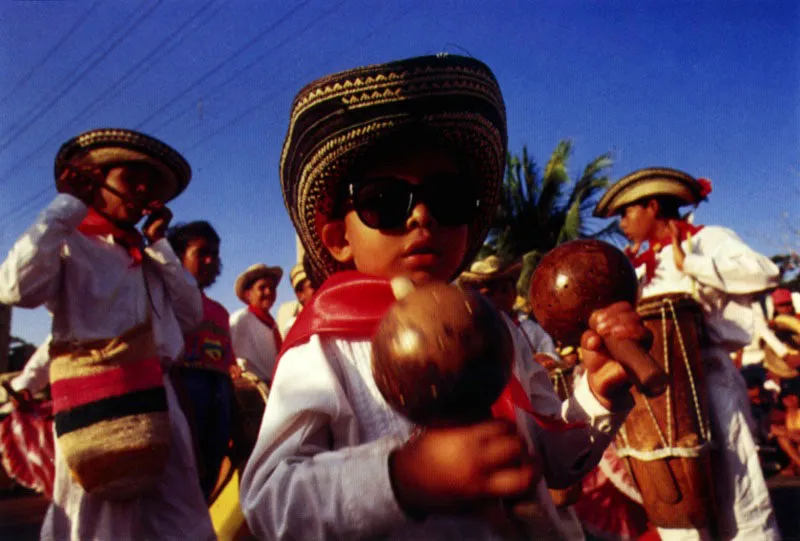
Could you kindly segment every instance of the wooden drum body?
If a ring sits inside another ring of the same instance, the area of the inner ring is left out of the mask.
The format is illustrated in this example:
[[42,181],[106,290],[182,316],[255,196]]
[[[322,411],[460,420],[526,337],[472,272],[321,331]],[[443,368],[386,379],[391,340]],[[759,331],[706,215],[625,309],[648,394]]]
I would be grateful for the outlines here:
[[637,310],[644,324],[655,336],[649,354],[663,367],[669,378],[668,391],[656,398],[648,398],[632,388],[635,404],[617,437],[618,455],[626,457],[632,475],[641,492],[648,517],[657,526],[667,528],[700,528],[712,526],[715,510],[710,455],[710,433],[707,394],[701,350],[702,309],[689,295],[673,294],[650,298],[639,302]]

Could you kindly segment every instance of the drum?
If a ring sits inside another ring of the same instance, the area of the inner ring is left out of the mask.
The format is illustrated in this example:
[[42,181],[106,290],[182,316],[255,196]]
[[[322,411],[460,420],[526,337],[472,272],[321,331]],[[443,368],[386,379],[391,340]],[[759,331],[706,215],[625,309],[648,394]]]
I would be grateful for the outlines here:
[[637,310],[644,324],[655,336],[649,353],[664,369],[670,379],[667,392],[656,398],[648,398],[633,389],[635,405],[617,436],[618,455],[627,458],[631,473],[642,495],[644,506],[650,520],[657,526],[665,528],[710,528],[715,511],[710,455],[711,436],[703,364],[701,355],[702,309],[688,294],[671,294],[640,300]]

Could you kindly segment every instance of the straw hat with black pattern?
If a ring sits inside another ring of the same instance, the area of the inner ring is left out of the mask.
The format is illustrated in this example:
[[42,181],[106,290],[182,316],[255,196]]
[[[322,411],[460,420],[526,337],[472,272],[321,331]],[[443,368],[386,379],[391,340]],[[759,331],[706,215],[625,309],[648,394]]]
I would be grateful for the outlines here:
[[475,261],[468,270],[463,271],[458,279],[458,283],[480,284],[494,282],[498,280],[505,279],[516,281],[519,277],[522,267],[522,261],[513,262],[506,264],[496,255],[490,255],[484,259]]
[[165,201],[173,200],[186,188],[191,178],[191,169],[184,157],[171,147],[152,137],[132,130],[103,128],[92,130],[81,134],[71,139],[62,145],[55,159],[55,178],[58,191],[64,191],[65,187],[61,185],[62,174],[68,166],[103,168],[126,163],[142,163],[153,167],[167,186]]
[[706,199],[711,190],[710,182],[706,179],[697,179],[686,173],[675,169],[663,167],[656,167],[637,170],[624,177],[609,188],[597,204],[594,210],[594,215],[598,217],[607,218],[616,214],[628,205],[646,198],[666,196],[674,198],[681,206],[698,204]]
[[282,153],[280,171],[284,201],[308,257],[311,273],[322,280],[343,267],[330,256],[320,240],[320,231],[331,215],[338,190],[350,167],[371,148],[393,134],[418,126],[439,136],[450,145],[473,157],[480,190],[481,205],[476,219],[469,227],[469,251],[464,259],[464,266],[473,259],[487,232],[498,200],[507,149],[507,132],[504,102],[496,79],[488,67],[475,59],[451,55],[421,57],[358,68],[324,77],[309,84],[300,91],[293,102],[289,127]]

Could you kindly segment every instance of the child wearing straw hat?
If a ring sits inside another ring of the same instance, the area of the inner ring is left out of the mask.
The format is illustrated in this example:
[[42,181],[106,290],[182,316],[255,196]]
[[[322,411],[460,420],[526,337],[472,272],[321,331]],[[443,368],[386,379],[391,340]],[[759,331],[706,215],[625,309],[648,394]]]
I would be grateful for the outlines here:
[[[199,484],[186,481],[197,477],[190,432],[166,373],[183,351],[183,334],[198,325],[202,316],[201,294],[194,279],[186,273],[164,236],[171,214],[164,204],[183,192],[190,179],[190,168],[181,155],[165,144],[141,133],[119,129],[98,129],[76,136],[61,147],[55,161],[57,196],[15,244],[0,268],[0,302],[23,307],[47,306],[53,315],[50,376],[56,415],[56,473],[53,500],[42,527],[42,539],[153,539],[176,538],[209,539],[214,534]],[[166,438],[164,455],[148,454],[152,449],[138,449],[155,462],[151,487],[134,496],[130,484],[106,487],[97,476],[128,470],[134,478],[153,464],[132,460],[122,463],[107,463],[76,473],[76,462],[67,463],[67,452],[89,445],[85,453],[72,455],[82,466],[91,465],[92,453],[120,445],[120,457],[141,441],[126,441],[125,432],[114,434],[103,431],[103,423],[134,429],[141,423]],[[108,357],[130,354],[130,365],[104,366]],[[141,234],[134,227],[146,215]],[[139,350],[148,354],[142,359],[134,358]],[[130,344],[121,350],[114,344]]]
[[[685,293],[692,295],[702,306],[707,339],[702,351],[707,384],[712,439],[721,450],[714,474],[719,515],[717,536],[722,539],[779,539],[775,518],[750,427],[752,423],[744,383],[729,355],[751,341],[758,310],[753,295],[775,286],[779,270],[768,258],[752,250],[731,230],[714,226],[696,226],[680,216],[679,208],[704,202],[711,190],[710,182],[671,168],[647,168],[630,173],[612,186],[597,204],[594,215],[601,217],[620,216],[620,228],[633,244],[627,249],[640,277],[640,301],[662,294]],[[706,529],[658,528],[663,539],[708,539],[710,534]]]
[[[371,368],[371,335],[394,297],[389,280],[402,276],[418,284],[453,280],[474,257],[482,243],[497,202],[506,153],[506,125],[503,99],[493,74],[483,63],[469,58],[441,54],[364,67],[324,77],[307,85],[295,98],[281,162],[281,182],[286,206],[304,247],[311,275],[323,282],[287,336],[279,361],[257,443],[242,477],[241,506],[253,533],[269,539],[496,539],[500,535],[483,516],[482,510],[497,509],[502,498],[520,497],[534,488],[551,517],[555,511],[530,453],[541,454],[544,477],[564,487],[594,466],[630,407],[625,373],[601,348],[597,330],[640,339],[645,331],[628,304],[599,312],[598,328],[583,335],[589,376],[578,387],[575,398],[562,404],[553,392],[546,371],[520,359],[532,357],[524,340],[515,333],[515,373],[534,410],[564,431],[538,429],[531,418],[517,417],[519,426],[498,419],[461,428],[427,429],[412,438],[413,425],[389,407],[376,387]],[[537,532],[572,539],[583,537],[580,531]],[[565,421],[583,423],[569,429]]]
[[277,324],[269,312],[275,301],[277,288],[284,271],[278,266],[271,267],[261,263],[249,266],[235,281],[235,294],[247,306],[233,313],[230,318],[230,325],[233,348],[239,360],[247,369],[270,386],[278,352],[281,346],[282,340]]

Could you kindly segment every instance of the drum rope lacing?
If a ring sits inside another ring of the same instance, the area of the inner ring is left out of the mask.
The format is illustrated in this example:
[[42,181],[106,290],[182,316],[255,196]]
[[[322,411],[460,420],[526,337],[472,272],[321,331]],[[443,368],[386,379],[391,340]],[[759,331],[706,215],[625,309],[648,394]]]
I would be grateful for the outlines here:
[[618,455],[623,456],[629,456],[641,460],[656,460],[668,457],[694,457],[699,456],[700,452],[710,444],[710,428],[708,420],[703,417],[695,380],[680,329],[674,305],[671,299],[662,299],[660,308],[661,316],[665,371],[670,376],[669,349],[667,338],[667,319],[666,306],[669,306],[673,324],[678,340],[691,389],[697,423],[703,442],[699,445],[691,447],[676,447],[674,442],[672,400],[672,390],[668,387],[666,392],[667,428],[666,437],[648,399],[644,396],[644,402],[650,416],[657,431],[663,447],[653,451],[642,451],[631,448],[624,425],[620,429],[620,435],[625,446],[618,449]]

